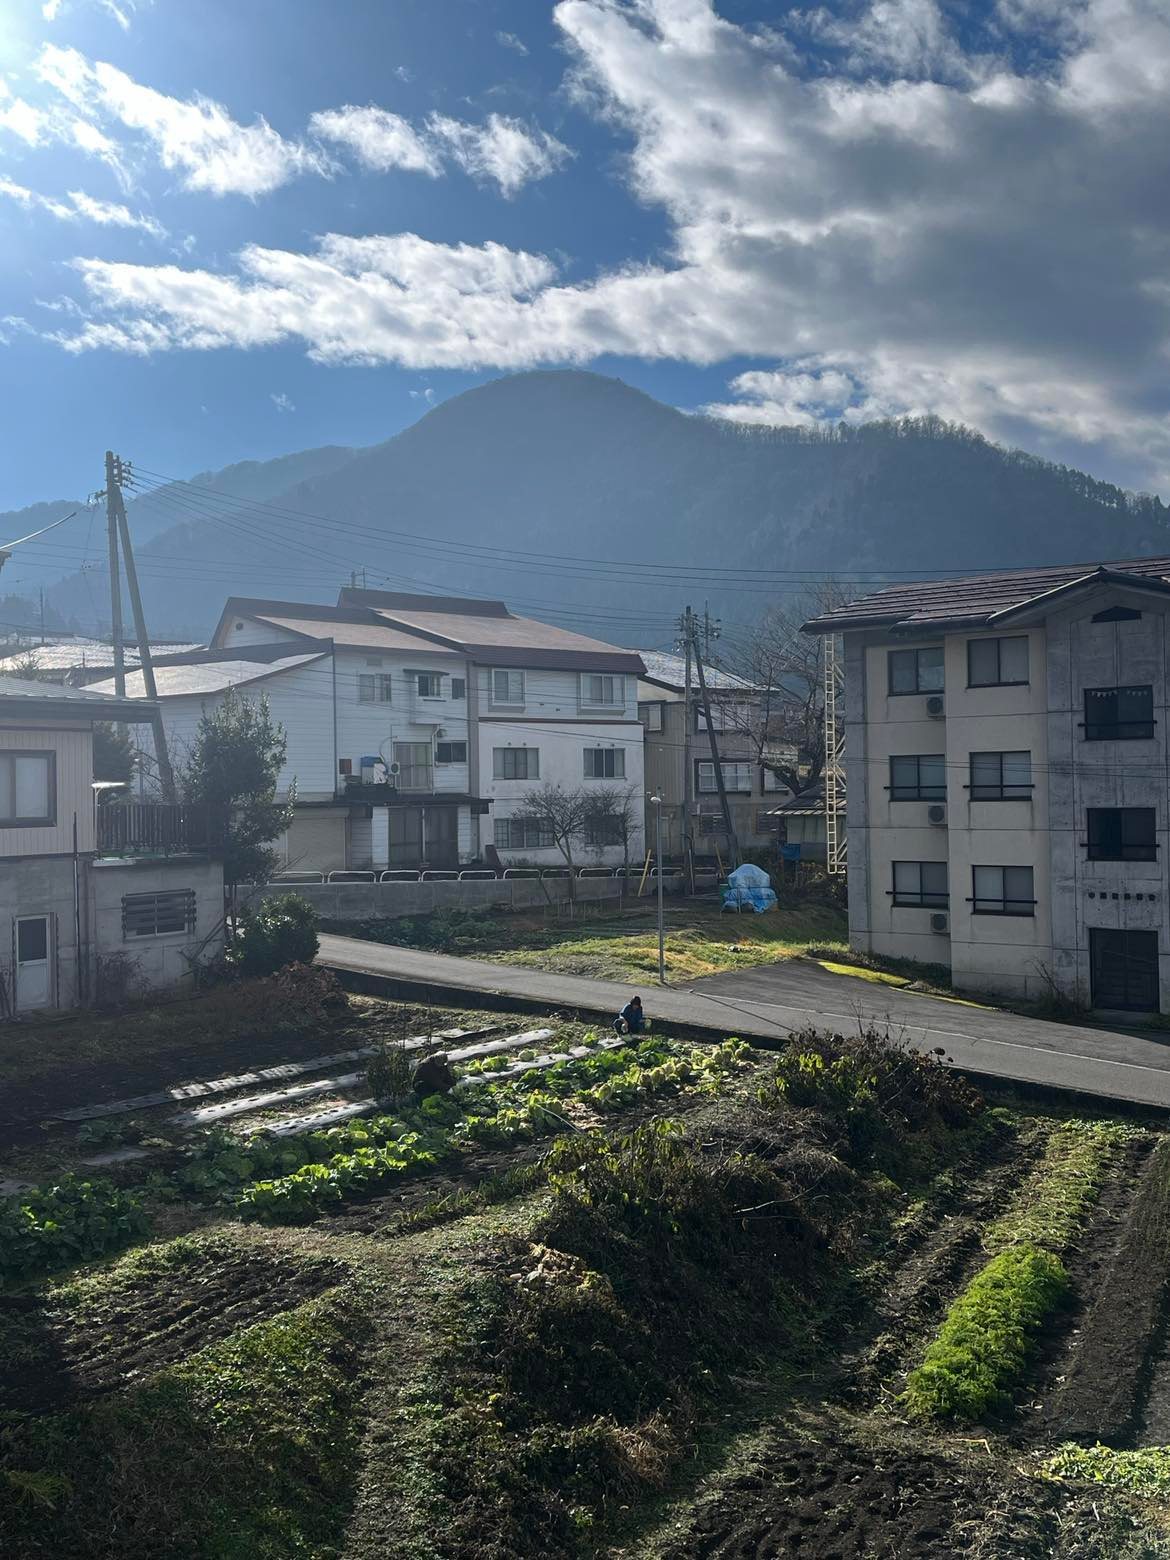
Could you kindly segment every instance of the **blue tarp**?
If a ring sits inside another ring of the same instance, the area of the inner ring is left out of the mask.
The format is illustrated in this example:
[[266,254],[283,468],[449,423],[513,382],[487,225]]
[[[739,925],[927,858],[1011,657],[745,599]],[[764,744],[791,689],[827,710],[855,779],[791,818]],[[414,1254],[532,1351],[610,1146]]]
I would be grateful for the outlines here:
[[729,874],[727,886],[723,889],[723,909],[749,910],[760,913],[777,906],[777,897],[771,886],[769,876],[763,869],[750,864],[745,864]]

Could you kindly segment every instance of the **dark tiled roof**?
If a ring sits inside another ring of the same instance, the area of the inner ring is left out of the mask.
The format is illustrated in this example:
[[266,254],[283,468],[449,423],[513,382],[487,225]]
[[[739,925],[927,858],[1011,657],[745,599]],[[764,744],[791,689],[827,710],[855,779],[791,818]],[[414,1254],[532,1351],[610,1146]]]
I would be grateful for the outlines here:
[[1170,588],[1170,556],[1099,564],[1093,563],[981,574],[954,579],[922,581],[896,585],[844,605],[804,624],[805,631],[818,633],[875,627],[906,629],[984,625],[999,613],[1022,607],[1046,595],[1095,576]]

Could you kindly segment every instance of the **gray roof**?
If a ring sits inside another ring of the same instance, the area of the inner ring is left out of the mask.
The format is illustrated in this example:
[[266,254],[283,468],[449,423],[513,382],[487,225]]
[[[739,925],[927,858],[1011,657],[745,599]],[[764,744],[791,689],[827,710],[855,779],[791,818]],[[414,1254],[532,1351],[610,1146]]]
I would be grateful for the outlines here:
[[[180,664],[162,664],[155,667],[156,688],[160,699],[209,695],[219,693],[306,665],[321,658],[325,652],[297,653],[278,659],[253,660],[246,658],[246,650],[242,649],[239,658],[226,659],[221,653],[205,660],[188,660]],[[126,690],[130,698],[144,697],[143,672],[127,671]],[[92,685],[101,692],[112,691],[113,679]]]
[[[44,672],[66,672],[76,669],[113,668],[113,650],[110,644],[99,640],[79,638],[50,644],[35,644],[12,650],[0,659],[0,673],[20,670],[28,664]],[[192,642],[153,646],[156,654],[194,650],[200,648]],[[137,664],[139,658],[137,645],[127,644],[124,648],[126,665]]]
[[[657,651],[643,650],[639,652],[645,668],[645,679],[679,691],[685,690],[685,658],[679,655]],[[707,686],[712,689],[740,691],[747,693],[756,691],[752,683],[731,673],[704,663],[704,673]],[[692,686],[697,692],[698,686],[697,675],[692,673]]]
[[1170,557],[1163,556],[1102,564],[1081,564],[999,572],[894,585],[823,614],[803,625],[806,632],[823,633],[868,628],[907,631],[939,629],[952,626],[992,626],[1009,615],[1057,603],[1069,593],[1106,584],[1117,584],[1141,590],[1170,593]]
[[53,716],[80,716],[87,719],[149,721],[156,706],[151,701],[123,699],[90,689],[71,688],[52,683],[0,675],[0,705],[6,714]]

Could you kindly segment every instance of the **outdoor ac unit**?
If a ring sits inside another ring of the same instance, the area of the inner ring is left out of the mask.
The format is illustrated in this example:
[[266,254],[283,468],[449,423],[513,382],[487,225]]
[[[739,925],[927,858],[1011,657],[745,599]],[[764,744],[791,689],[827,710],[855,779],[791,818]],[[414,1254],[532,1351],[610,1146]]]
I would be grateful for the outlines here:
[[929,717],[942,719],[945,715],[945,701],[942,695],[936,694],[928,697],[926,701],[926,712]]
[[392,761],[387,766],[387,771],[390,776],[398,776],[401,771],[401,764],[397,761]]
[[945,826],[947,820],[946,805],[941,803],[938,803],[928,806],[928,820],[931,825],[938,826]]
[[932,933],[945,934],[949,933],[949,920],[947,914],[943,913],[935,913],[931,915],[930,924]]

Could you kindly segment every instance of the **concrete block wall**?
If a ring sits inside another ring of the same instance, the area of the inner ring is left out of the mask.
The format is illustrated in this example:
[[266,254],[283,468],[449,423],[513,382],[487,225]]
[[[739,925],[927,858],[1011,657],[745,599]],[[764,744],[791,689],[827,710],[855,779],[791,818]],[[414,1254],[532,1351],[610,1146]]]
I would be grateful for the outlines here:
[[[416,916],[442,909],[489,910],[495,908],[506,910],[542,909],[551,904],[566,904],[569,898],[567,879],[468,879],[463,881],[309,884],[270,884],[256,889],[250,897],[253,902],[296,893],[313,905],[322,920],[359,920]],[[620,879],[586,878],[575,883],[577,905],[616,905],[625,893],[628,900],[636,897],[636,879],[627,886]],[[681,880],[664,880],[665,893],[680,892]],[[656,889],[649,888],[643,902],[649,907],[654,904]]]

